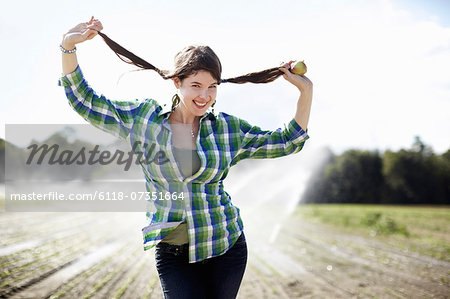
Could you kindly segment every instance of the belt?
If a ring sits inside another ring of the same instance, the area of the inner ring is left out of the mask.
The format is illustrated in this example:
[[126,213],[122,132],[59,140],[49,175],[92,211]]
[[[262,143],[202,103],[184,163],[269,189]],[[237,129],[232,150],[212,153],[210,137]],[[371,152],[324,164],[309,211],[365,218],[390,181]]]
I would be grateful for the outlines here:
[[188,243],[180,245],[168,244],[170,243],[163,242],[159,242],[156,246],[156,248],[162,252],[169,253],[176,255],[181,255],[189,252],[189,245]]

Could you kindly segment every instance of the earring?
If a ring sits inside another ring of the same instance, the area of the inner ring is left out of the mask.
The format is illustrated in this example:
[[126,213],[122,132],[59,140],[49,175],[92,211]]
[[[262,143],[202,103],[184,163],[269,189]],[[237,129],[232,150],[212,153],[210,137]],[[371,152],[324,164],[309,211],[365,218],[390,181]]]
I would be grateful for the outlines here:
[[171,107],[172,112],[174,111],[176,106],[180,103],[180,99],[178,95],[179,94],[175,94],[172,98],[172,109]]
[[212,105],[211,104],[212,110],[213,115],[214,113],[214,106],[216,102],[216,99]]

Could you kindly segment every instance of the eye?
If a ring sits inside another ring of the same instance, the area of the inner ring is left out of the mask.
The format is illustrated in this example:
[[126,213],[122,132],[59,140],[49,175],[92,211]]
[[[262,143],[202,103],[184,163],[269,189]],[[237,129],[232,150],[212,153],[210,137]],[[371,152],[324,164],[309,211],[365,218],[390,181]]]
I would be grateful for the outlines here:
[[193,87],[197,88],[201,86],[197,84],[193,84],[192,87]]
[[217,88],[217,86],[215,85],[212,86],[209,87],[213,89]]

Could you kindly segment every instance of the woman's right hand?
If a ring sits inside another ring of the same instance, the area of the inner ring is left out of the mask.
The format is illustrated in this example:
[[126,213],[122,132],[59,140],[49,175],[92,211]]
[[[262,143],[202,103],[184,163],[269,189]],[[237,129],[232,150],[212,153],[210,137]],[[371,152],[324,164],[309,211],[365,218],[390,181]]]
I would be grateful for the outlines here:
[[92,16],[89,22],[80,23],[71,29],[65,34],[63,36],[63,40],[61,44],[64,48],[69,50],[74,48],[76,44],[81,43],[87,40],[89,40],[96,36],[103,28],[103,27],[100,21],[96,19]]

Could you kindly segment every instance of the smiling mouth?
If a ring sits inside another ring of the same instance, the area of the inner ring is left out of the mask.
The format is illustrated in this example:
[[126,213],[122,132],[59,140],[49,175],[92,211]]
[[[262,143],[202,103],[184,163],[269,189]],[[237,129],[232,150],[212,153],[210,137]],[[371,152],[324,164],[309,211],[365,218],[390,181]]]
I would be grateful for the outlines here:
[[197,108],[201,109],[205,107],[206,106],[208,102],[201,103],[194,100],[194,102],[193,100],[194,104],[198,107]]

